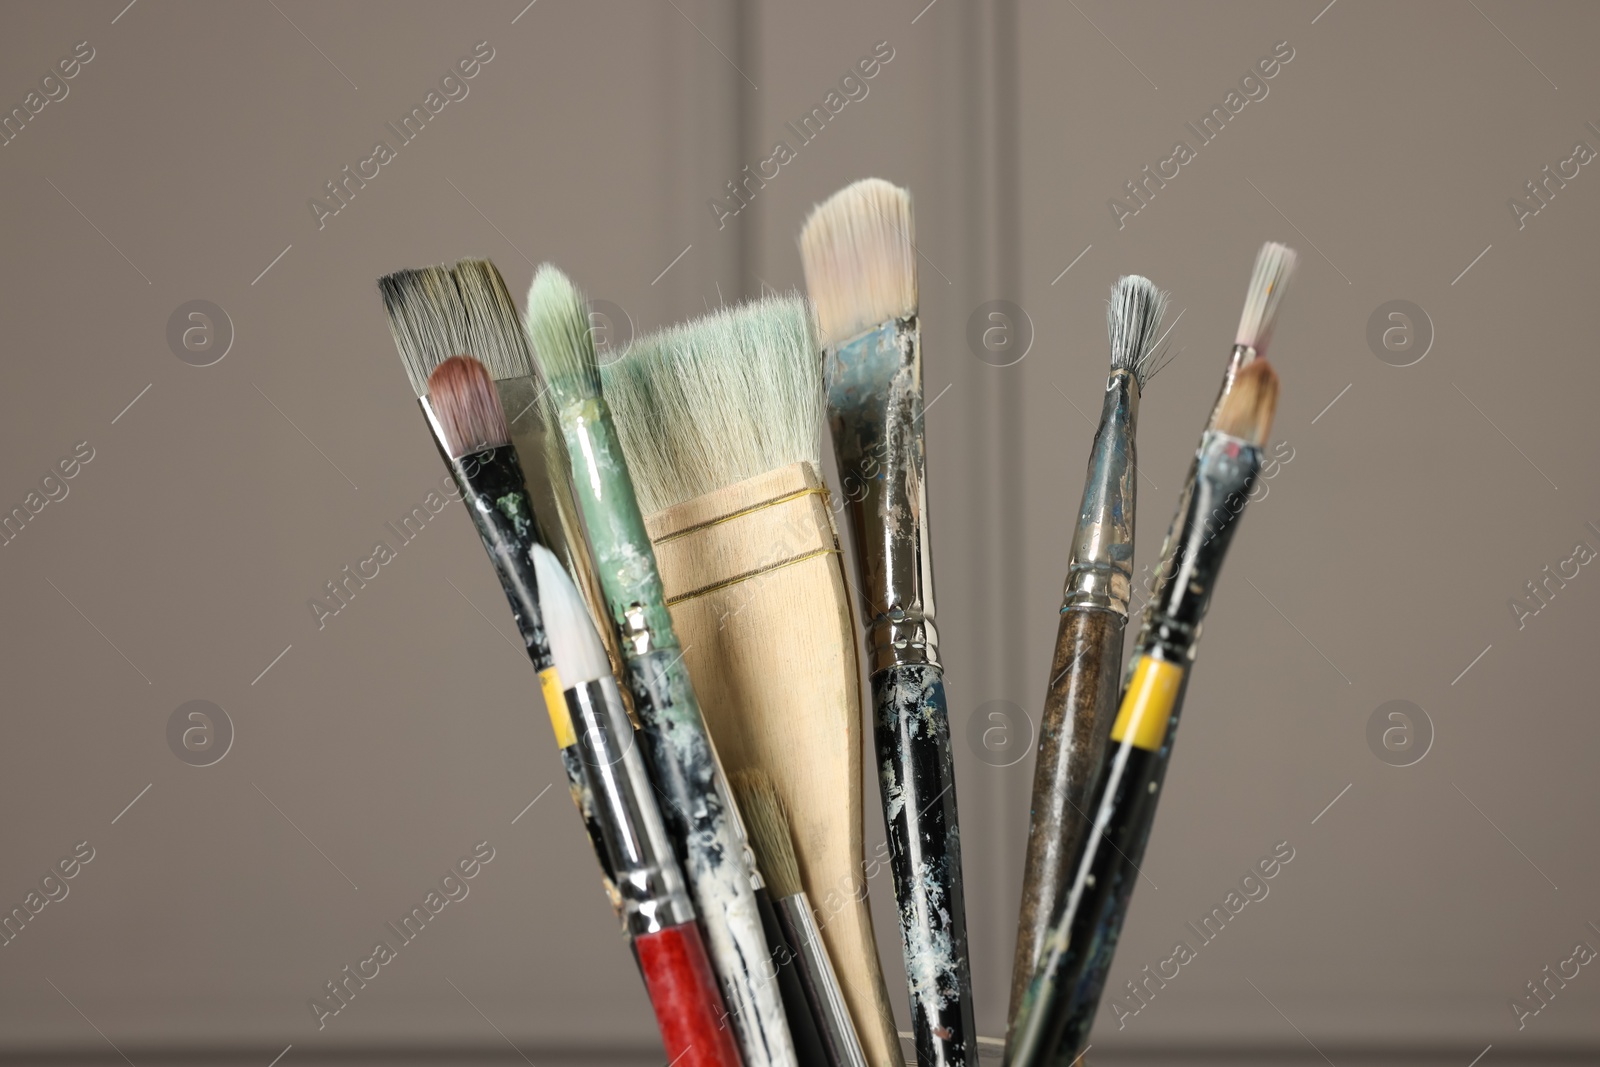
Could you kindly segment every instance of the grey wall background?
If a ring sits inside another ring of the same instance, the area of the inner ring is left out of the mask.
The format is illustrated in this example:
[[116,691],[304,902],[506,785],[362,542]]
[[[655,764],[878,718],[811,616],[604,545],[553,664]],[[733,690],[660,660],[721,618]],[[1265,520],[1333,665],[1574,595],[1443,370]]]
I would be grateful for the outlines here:
[[[425,497],[444,473],[419,424],[372,286],[381,272],[466,255],[493,256],[518,293],[547,257],[647,329],[802,278],[793,236],[811,203],[868,173],[910,185],[917,201],[939,602],[957,735],[1009,704],[1034,718],[1043,693],[1070,523],[1104,366],[1103,296],[1120,272],[1144,272],[1173,292],[1177,359],[1149,389],[1142,414],[1141,567],[1154,557],[1231,336],[1256,246],[1284,239],[1304,257],[1273,348],[1284,389],[1274,436],[1291,452],[1240,535],[1218,602],[1112,987],[1154,964],[1278,841],[1296,852],[1270,889],[1120,1031],[1108,1005],[1090,1058],[1243,1057],[1347,1063],[1405,1054],[1462,1066],[1596,1055],[1600,978],[1588,965],[1519,1031],[1509,1001],[1600,933],[1592,667],[1599,582],[1585,565],[1521,630],[1507,599],[1600,536],[1592,315],[1598,178],[1585,165],[1521,228],[1506,200],[1600,135],[1599,9],[1581,3],[1070,3],[489,2],[466,4],[105,1],[3,6],[0,105],[18,107],[56,61],[87,40],[94,56],[0,153],[9,385],[0,399],[0,501],[13,508],[81,441],[94,456],[0,553],[8,707],[0,763],[0,903],[12,908],[81,840],[95,857],[0,955],[0,1051],[18,1060],[312,1062],[342,1056],[652,1061],[654,1028],[566,801],[534,686],[465,516],[452,504],[321,631],[305,604]],[[959,753],[980,1023],[1000,1033],[1032,764],[1016,739]],[[305,1002],[481,840],[496,850],[470,891],[321,1032]],[[868,88],[721,229],[708,205],[881,40],[895,53]],[[482,41],[494,59],[322,229],[307,204]],[[1107,204],[1283,40],[1294,59],[1120,229]],[[222,761],[200,769],[175,758],[164,733],[175,707],[197,698],[222,706],[237,734]],[[167,344],[168,316],[194,298],[225,309],[234,339],[220,363],[189,366]],[[1424,708],[1433,739],[1420,763],[1391,767],[1368,746],[1368,718],[1394,698]],[[1413,354],[1380,360],[1367,341],[1369,317],[1392,299],[1423,308]],[[1010,300],[1014,364],[965,340],[975,308]],[[887,883],[873,887],[881,934],[893,936]],[[869,799],[868,847],[883,831]]]

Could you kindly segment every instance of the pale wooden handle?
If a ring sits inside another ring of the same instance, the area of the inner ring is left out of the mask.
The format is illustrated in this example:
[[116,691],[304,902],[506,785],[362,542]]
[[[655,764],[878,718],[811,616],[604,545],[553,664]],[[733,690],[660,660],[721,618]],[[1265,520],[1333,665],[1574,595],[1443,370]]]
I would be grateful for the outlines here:
[[867,904],[868,876],[862,847],[861,728],[856,637],[834,530],[820,479],[810,464],[796,464],[668,509],[647,519],[677,631],[698,699],[727,773],[759,768],[771,777],[787,808],[800,872],[868,1060],[875,1067],[899,1067],[902,1061]]

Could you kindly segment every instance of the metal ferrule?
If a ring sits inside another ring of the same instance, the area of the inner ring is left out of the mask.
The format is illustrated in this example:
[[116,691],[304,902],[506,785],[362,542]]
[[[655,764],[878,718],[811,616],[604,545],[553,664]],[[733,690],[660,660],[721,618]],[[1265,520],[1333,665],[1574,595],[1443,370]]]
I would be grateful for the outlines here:
[[578,746],[597,809],[601,809],[603,834],[611,859],[624,922],[631,937],[648,934],[692,920],[696,915],[647,775],[645,763],[615,680],[610,676],[568,688],[566,698],[578,739]]
[[1136,491],[1135,478],[1135,436],[1140,390],[1132,371],[1118,368],[1108,376],[1101,418],[1090,455],[1061,610],[1102,609],[1127,618],[1131,593]]
[[808,897],[802,892],[774,901],[775,910],[787,941],[799,958],[798,972],[827,1050],[829,1067],[867,1067],[867,1060],[847,1007],[835,972],[811,910]]
[[1186,665],[1196,654],[1202,624],[1216,580],[1261,465],[1261,449],[1239,438],[1212,430],[1203,435],[1197,458],[1196,475],[1184,512],[1171,567],[1161,575],[1137,652]]
[[865,635],[870,674],[898,665],[939,665],[928,532],[919,323],[914,316],[885,323],[826,351],[824,361],[830,425],[860,571]]

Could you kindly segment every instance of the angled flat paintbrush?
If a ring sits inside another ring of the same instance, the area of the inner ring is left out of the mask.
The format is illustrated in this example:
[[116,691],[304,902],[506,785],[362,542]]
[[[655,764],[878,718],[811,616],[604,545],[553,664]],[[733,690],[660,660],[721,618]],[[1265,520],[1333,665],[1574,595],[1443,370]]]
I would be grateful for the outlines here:
[[1146,278],[1131,274],[1117,281],[1107,308],[1110,368],[1074,533],[1055,652],[1040,729],[1010,1003],[1012,1015],[1031,980],[1049,922],[1070,888],[1073,859],[1089,818],[1085,813],[1116,708],[1132,582],[1136,492],[1136,427],[1140,398],[1160,358],[1155,350],[1167,296]]
[[671,613],[707,724],[729,774],[758,769],[772,783],[789,814],[800,878],[822,913],[820,929],[870,1065],[899,1067],[899,1045],[876,950],[864,869],[858,649],[837,538],[820,471],[823,386],[810,309],[801,297],[760,299],[640,338],[602,369],[602,379],[652,538]]
[[[583,819],[613,902],[620,906],[588,785],[582,772],[581,757],[543,629],[529,571],[523,569],[530,545],[551,535],[537,515],[537,497],[529,491],[516,447],[494,449],[494,456],[465,462],[467,456],[453,454],[429,399],[429,379],[437,367],[455,355],[470,352],[481,354],[490,366],[509,367],[527,361],[526,340],[513,314],[507,319],[503,309],[485,312],[494,302],[479,298],[469,312],[456,272],[478,279],[468,290],[493,290],[500,277],[489,262],[466,260],[452,267],[438,266],[396,272],[380,279],[378,284],[397,349],[436,444],[463,493],[463,499],[501,581],[529,657],[539,673],[546,707],[560,752],[570,794]],[[515,515],[493,505],[508,494],[522,501]]]
[[607,602],[606,620],[620,634],[625,668],[655,782],[668,801],[665,814],[706,931],[708,945],[748,1067],[788,1067],[798,1062],[773,971],[756,892],[761,885],[729,788],[706,729],[668,608],[655,558],[601,383],[584,299],[564,274],[547,263],[535,275],[528,298],[527,327],[548,392],[550,416],[565,436],[572,465],[572,486],[588,535],[596,575]]
[[852,535],[872,693],[880,786],[903,944],[917,1057],[921,1067],[975,1063],[976,1049],[954,772],[943,673],[937,652],[925,478],[922,371],[911,195],[881,179],[867,179],[848,186],[814,209],[800,233],[801,255],[823,342],[828,417]]

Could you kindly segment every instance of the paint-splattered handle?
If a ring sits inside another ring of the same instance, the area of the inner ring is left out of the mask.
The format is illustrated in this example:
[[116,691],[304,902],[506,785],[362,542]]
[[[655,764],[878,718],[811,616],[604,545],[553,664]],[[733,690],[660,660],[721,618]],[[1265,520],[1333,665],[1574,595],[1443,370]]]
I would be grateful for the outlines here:
[[697,924],[690,922],[638,937],[634,942],[638,960],[658,1022],[668,1062],[686,1067],[741,1067],[742,1062]]
[[928,665],[902,665],[888,668],[872,676],[876,747],[892,872],[899,913],[919,1067],[965,1067],[976,1062],[976,1037],[969,970],[956,796],[946,697],[940,668]]

